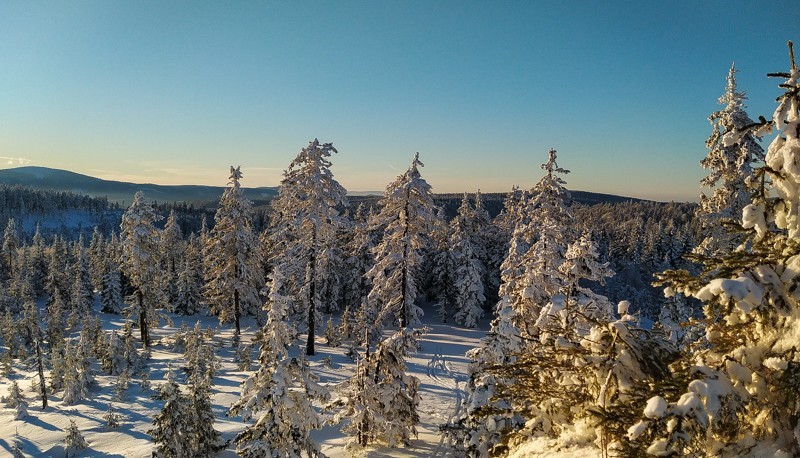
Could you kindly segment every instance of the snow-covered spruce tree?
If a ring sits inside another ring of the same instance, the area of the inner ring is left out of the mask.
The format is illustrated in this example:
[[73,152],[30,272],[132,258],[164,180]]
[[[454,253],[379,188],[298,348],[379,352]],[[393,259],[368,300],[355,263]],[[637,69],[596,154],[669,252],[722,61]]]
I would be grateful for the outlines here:
[[220,433],[214,429],[214,415],[211,403],[210,394],[213,377],[217,369],[216,356],[209,342],[212,340],[213,334],[210,330],[201,329],[198,322],[193,330],[187,333],[187,340],[185,354],[187,361],[188,382],[187,405],[188,413],[191,417],[190,436],[189,441],[191,445],[190,456],[205,457],[213,456],[222,444]]
[[466,192],[457,215],[452,222],[452,247],[456,296],[456,301],[458,308],[455,318],[456,322],[468,328],[475,328],[479,319],[483,317],[483,307],[485,299],[484,280],[485,268],[479,256],[479,234],[475,219],[475,212],[470,208]]
[[24,334],[27,342],[28,350],[34,354],[37,372],[38,382],[35,380],[31,383],[34,390],[40,397],[42,401],[42,410],[46,409],[48,404],[46,385],[44,377],[44,368],[45,364],[42,343],[44,339],[44,333],[37,303],[30,301],[25,304],[24,309],[23,318],[20,322],[20,332]]
[[351,378],[339,387],[335,398],[326,406],[326,410],[335,410],[331,421],[334,425],[344,423],[341,430],[350,436],[351,440],[347,443],[347,448],[364,447],[377,441],[378,425],[385,421],[380,415],[381,409],[381,399],[375,375],[374,358],[371,358],[368,352],[363,357],[358,359],[355,371]]
[[85,251],[81,245],[78,245],[78,249],[75,255],[75,261],[71,268],[73,280],[70,296],[71,296],[71,309],[77,311],[79,315],[88,315],[93,304],[93,287]]
[[102,307],[100,311],[104,313],[119,314],[122,310],[123,302],[120,278],[120,270],[116,267],[111,267],[103,276],[101,281],[100,296]]
[[92,374],[90,357],[89,352],[90,347],[80,339],[77,343],[68,340],[65,350],[65,364],[64,387],[64,393],[62,397],[62,402],[66,405],[71,405],[86,398],[90,389],[94,382],[94,378]]
[[154,428],[146,432],[152,437],[156,447],[155,452],[158,456],[166,458],[179,458],[191,456],[192,447],[191,414],[188,409],[186,396],[181,391],[179,385],[175,382],[171,367],[167,374],[166,382],[161,385],[156,398],[164,402],[164,406],[154,418],[153,422]]
[[220,433],[213,428],[215,419],[210,398],[210,387],[208,378],[194,372],[189,378],[187,399],[188,403],[188,413],[191,417],[192,424],[189,430],[189,443],[191,448],[188,456],[197,457],[213,457],[221,447],[222,443]]
[[[542,310],[536,324],[539,329],[540,343],[542,337],[541,332],[548,333],[553,321],[560,321],[561,328],[573,328],[575,335],[583,336],[596,321],[607,321],[613,316],[612,305],[606,297],[595,293],[580,283],[595,282],[602,285],[606,278],[614,275],[608,264],[599,262],[596,244],[585,234],[576,241],[570,244],[565,254],[565,261],[557,268],[564,279],[564,285],[557,295],[552,296],[549,303]],[[575,313],[566,313],[564,308],[569,309]]]
[[[370,231],[363,203],[358,205],[349,228],[350,232],[345,249],[345,268],[350,280],[345,283],[346,288],[344,297],[345,309],[357,310],[365,300],[369,291],[369,286],[365,274],[371,269],[374,259],[371,252],[375,245],[374,234]],[[343,336],[346,340],[350,337]]]
[[[496,381],[495,399],[502,399],[506,405],[495,404],[475,411],[473,416],[490,421],[489,431],[500,435],[500,442],[479,442],[478,448],[488,446],[488,453],[493,455],[515,450],[516,446],[532,437],[545,434],[556,439],[559,446],[595,444],[604,456],[643,456],[643,449],[627,442],[628,426],[639,416],[655,386],[668,376],[667,364],[675,358],[674,348],[662,340],[652,338],[648,332],[638,328],[633,317],[626,314],[627,303],[620,304],[620,319],[601,317],[589,319],[581,312],[578,302],[567,298],[564,306],[554,317],[551,311],[543,310],[542,314],[549,314],[552,318],[541,324],[542,332],[539,342],[524,349],[511,364],[491,366],[487,371]],[[518,422],[491,423],[500,411],[507,418],[520,417]],[[587,327],[573,326],[582,321],[589,322]]]
[[257,312],[258,292],[263,283],[261,264],[261,252],[257,237],[253,231],[251,219],[253,212],[251,203],[244,195],[239,182],[243,175],[239,167],[231,167],[229,186],[221,197],[219,207],[215,215],[215,223],[203,248],[206,280],[205,295],[210,305],[211,311],[218,314],[221,322],[233,321],[235,325],[235,340],[240,334],[240,319],[242,315],[253,315]]
[[766,167],[756,170],[757,188],[743,211],[742,228],[748,231],[748,241],[741,248],[700,258],[703,268],[700,274],[692,275],[686,271],[667,271],[660,275],[668,293],[677,292],[700,299],[704,304],[707,343],[674,365],[675,377],[686,381],[681,390],[661,394],[661,399],[653,398],[652,403],[661,407],[643,411],[645,418],[631,430],[631,438],[647,444],[650,454],[696,456],[784,456],[797,456],[800,452],[800,356],[797,351],[800,308],[797,284],[800,280],[800,172],[800,74],[790,41],[791,71],[768,75],[787,79],[781,86],[785,90],[771,120],[726,133],[723,144],[732,145],[751,132],[758,137],[776,128],[779,132],[769,147],[765,159]]
[[107,429],[112,430],[119,428],[122,420],[122,416],[113,409],[113,404],[109,402],[107,413],[103,417],[104,422]]
[[419,382],[417,378],[406,373],[405,361],[409,353],[417,350],[417,340],[424,330],[410,330],[402,328],[394,334],[380,343],[373,354],[368,353],[360,361],[356,371],[350,381],[344,385],[337,399],[327,407],[338,411],[334,417],[334,422],[346,421],[342,430],[353,438],[349,446],[363,446],[380,442],[392,447],[409,444],[410,437],[417,435],[416,426],[420,420],[417,410],[420,399],[418,395]]
[[302,149],[284,172],[284,176],[279,189],[279,196],[271,202],[275,217],[271,231],[271,244],[275,250],[272,254],[270,264],[275,268],[281,269],[286,277],[294,280],[284,283],[284,294],[293,296],[296,309],[288,311],[295,315],[299,323],[304,323],[307,332],[306,355],[313,355],[315,334],[320,320],[320,296],[323,285],[333,275],[331,263],[327,262],[332,254],[332,243],[341,224],[340,208],[346,205],[346,190],[334,179],[329,158],[337,151],[331,143],[321,143],[316,139]]
[[1,264],[4,268],[6,278],[11,278],[14,274],[15,260],[17,256],[17,250],[20,245],[20,241],[17,226],[14,218],[9,218],[3,234],[2,245],[0,249],[0,253],[2,256]]
[[677,293],[667,298],[659,313],[658,320],[654,325],[654,329],[663,332],[665,337],[680,348],[690,344],[700,339],[705,332],[705,328],[703,324],[695,319],[696,310],[689,303],[689,301],[683,294]]
[[141,192],[137,192],[131,205],[122,216],[121,230],[122,246],[121,267],[135,289],[134,295],[135,299],[133,315],[138,316],[141,339],[145,348],[149,348],[150,342],[149,331],[151,324],[158,322],[154,308],[165,305],[165,298],[162,286],[162,275],[158,260],[160,235],[158,231],[153,224],[160,219],[154,212],[152,206],[145,201]]
[[66,430],[67,435],[64,440],[65,450],[65,456],[68,458],[76,456],[80,451],[85,449],[89,446],[87,442],[76,425],[74,419],[70,419],[70,424]]
[[203,283],[200,260],[191,258],[188,253],[178,276],[177,287],[177,297],[174,303],[174,312],[178,314],[187,315],[193,315],[199,312],[204,299],[202,293]]
[[[508,401],[496,396],[499,384],[509,385],[514,380],[503,380],[486,370],[490,367],[507,365],[516,362],[518,353],[533,343],[538,331],[536,324],[542,308],[563,286],[562,274],[558,270],[566,252],[569,212],[566,208],[569,197],[563,186],[564,182],[557,174],[569,172],[557,166],[555,150],[550,149],[547,162],[541,167],[548,172],[529,193],[513,189],[506,200],[505,216],[496,223],[505,228],[513,227],[506,257],[501,266],[500,300],[496,307],[497,316],[493,319],[489,334],[482,339],[478,347],[468,353],[472,361],[469,368],[470,376],[467,383],[467,398],[460,411],[444,429],[450,443],[471,456],[485,456],[501,438],[501,431],[518,428],[523,420],[517,415],[508,415]],[[487,415],[486,411],[494,411],[497,415]]]
[[118,401],[123,401],[127,400],[128,392],[129,387],[131,379],[131,374],[129,368],[124,368],[115,381],[114,388],[114,392],[115,396]]
[[[502,269],[521,269],[520,276],[503,289],[501,296],[501,304],[509,304],[515,311],[515,324],[523,338],[536,336],[535,324],[543,305],[562,290],[565,282],[564,275],[558,269],[564,261],[568,244],[572,241],[572,216],[568,207],[570,203],[570,194],[564,187],[565,181],[558,175],[570,172],[558,166],[556,150],[550,149],[547,162],[540,167],[548,173],[530,190],[530,196],[522,210],[530,220],[521,219],[515,228],[514,241],[516,250],[529,243],[531,247],[520,256],[520,266],[512,266],[510,262],[503,263]],[[514,259],[510,254],[506,261]]]
[[213,338],[213,333],[210,329],[206,330],[202,329],[198,320],[193,329],[186,334],[186,344],[184,355],[187,362],[185,369],[190,376],[190,380],[195,380],[196,384],[202,382],[210,386],[213,378],[218,369],[218,362],[213,348],[210,343]]
[[122,351],[123,369],[128,369],[132,374],[140,370],[144,363],[142,354],[137,349],[135,340],[133,336],[133,322],[129,320],[126,320],[121,329],[123,347]]
[[165,290],[169,303],[174,307],[178,292],[178,279],[184,251],[184,244],[181,229],[176,216],[174,209],[172,209],[168,217],[161,235],[160,244],[160,255],[162,267],[165,278]]
[[484,207],[482,194],[479,189],[475,195],[474,225],[477,231],[476,252],[485,269],[483,282],[486,299],[484,306],[485,311],[489,309],[489,303],[492,307],[497,303],[500,280],[500,267],[505,255],[508,251],[507,240],[492,220],[488,212]]
[[451,249],[451,229],[446,220],[441,209],[437,215],[435,228],[431,234],[431,245],[434,247],[430,282],[428,286],[430,298],[437,302],[436,313],[443,323],[457,310],[457,303],[455,283],[456,278],[454,253]]
[[123,353],[123,343],[114,329],[106,338],[106,346],[107,350],[101,360],[101,367],[109,375],[118,375],[122,371],[124,366]]
[[47,261],[45,241],[40,231],[40,226],[37,224],[34,236],[33,236],[28,265],[28,277],[35,297],[39,298],[45,293],[45,282],[47,275]]
[[327,398],[327,392],[314,381],[307,369],[305,360],[289,357],[288,347],[294,341],[296,334],[287,321],[288,312],[291,308],[291,298],[282,295],[283,275],[279,268],[270,273],[269,298],[265,306],[269,312],[267,321],[258,337],[261,348],[258,370],[243,382],[241,397],[230,409],[228,416],[241,415],[243,422],[256,417],[256,422],[236,436],[237,453],[245,457],[280,457],[321,456],[318,446],[310,435],[311,430],[319,428],[322,422],[311,404],[311,398]]
[[8,395],[4,398],[5,406],[14,409],[14,419],[18,420],[27,416],[27,407],[28,403],[18,385],[17,381],[15,379],[11,384]]
[[754,180],[754,169],[760,165],[764,158],[764,151],[753,132],[749,131],[740,136],[735,143],[727,144],[724,136],[730,132],[737,132],[753,124],[744,107],[745,94],[737,90],[734,65],[732,65],[728,74],[725,94],[719,98],[719,103],[725,107],[711,114],[709,120],[712,126],[712,132],[706,141],[707,155],[701,162],[703,168],[709,170],[709,174],[700,181],[701,185],[711,191],[711,197],[702,192],[697,215],[700,218],[707,235],[697,250],[711,255],[718,251],[727,252],[739,245],[743,237],[743,233],[722,226],[740,221],[743,208],[750,202],[750,194],[757,184]]
[[[419,170],[423,165],[417,152],[408,170],[388,185],[380,202],[381,210],[370,222],[371,227],[375,229],[382,228],[383,235],[381,241],[374,249],[375,263],[371,270],[366,274],[372,285],[367,301],[378,313],[376,324],[380,327],[384,321],[390,318],[402,328],[419,325],[422,311],[416,303],[418,292],[418,267],[421,263],[422,250],[428,243],[428,237],[435,224],[435,206],[432,199],[431,187],[422,177]],[[378,331],[370,334],[379,335]]]
[[92,234],[87,252],[87,257],[92,283],[96,290],[100,290],[102,286],[102,279],[109,269],[109,264],[112,260],[106,256],[106,241],[98,226],[95,226]]

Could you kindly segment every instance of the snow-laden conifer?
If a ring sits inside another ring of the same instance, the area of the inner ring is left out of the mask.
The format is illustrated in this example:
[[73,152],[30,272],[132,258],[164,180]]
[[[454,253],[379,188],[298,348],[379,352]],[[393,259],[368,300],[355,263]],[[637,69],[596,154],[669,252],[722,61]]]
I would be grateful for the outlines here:
[[87,398],[90,389],[94,383],[94,377],[91,370],[90,351],[90,345],[84,340],[80,338],[77,343],[71,341],[67,342],[65,349],[65,361],[64,390],[62,402],[67,405],[71,405]]
[[256,314],[258,307],[258,291],[263,283],[261,264],[261,253],[257,235],[254,234],[251,220],[253,211],[251,202],[246,198],[240,185],[242,174],[240,167],[231,167],[229,186],[222,195],[219,207],[215,215],[215,224],[203,247],[206,280],[205,294],[210,305],[211,311],[218,314],[221,322],[233,321],[235,325],[235,338],[240,335],[240,316]]
[[442,211],[440,210],[437,215],[435,227],[431,234],[432,266],[430,278],[428,283],[429,297],[436,301],[436,314],[442,322],[446,322],[457,309],[457,292],[455,287],[456,277],[456,270],[454,254],[452,250],[452,229],[447,223]]
[[631,431],[631,438],[642,442],[651,454],[738,456],[752,453],[798,455],[800,426],[797,394],[800,390],[800,357],[797,352],[800,324],[797,289],[800,260],[797,248],[800,235],[800,167],[800,73],[790,41],[791,71],[768,75],[785,79],[781,86],[786,91],[780,97],[772,120],[725,133],[722,140],[724,146],[735,145],[749,134],[759,136],[775,129],[779,133],[769,146],[765,159],[766,167],[756,170],[758,186],[742,212],[742,228],[747,230],[748,241],[736,250],[721,251],[712,256],[702,257],[702,272],[695,276],[686,271],[668,271],[661,275],[669,294],[679,292],[703,301],[707,325],[704,344],[675,366],[676,387],[670,392],[659,393],[665,401],[661,410],[643,409],[643,419]]
[[154,418],[153,422],[154,428],[148,431],[156,446],[155,452],[158,456],[166,458],[178,458],[191,456],[192,446],[191,415],[188,408],[186,396],[181,391],[179,385],[175,382],[171,367],[168,372],[166,381],[160,387],[156,398],[164,403],[162,409]]
[[70,293],[71,301],[71,308],[76,311],[81,315],[85,315],[89,313],[93,304],[93,287],[86,254],[81,242],[79,240],[75,254],[75,261],[71,268],[71,272],[73,280]]
[[274,250],[269,264],[279,269],[287,276],[284,293],[294,296],[296,309],[290,311],[307,330],[306,354],[313,355],[317,324],[321,321],[320,310],[321,293],[327,279],[334,277],[334,267],[340,255],[333,244],[341,219],[340,210],[346,203],[346,190],[334,179],[329,158],[337,151],[331,143],[321,143],[316,139],[302,149],[284,172],[284,176],[279,189],[279,196],[271,203],[275,215],[270,244]]
[[28,415],[27,409],[28,403],[18,385],[17,381],[15,379],[11,384],[8,395],[3,399],[6,407],[14,409],[14,419],[18,420],[23,418]]
[[191,256],[187,255],[182,265],[177,282],[177,296],[174,305],[174,309],[175,313],[185,315],[193,315],[199,312],[200,308],[203,303],[203,298],[202,291],[203,285],[201,267],[201,262],[197,259],[192,259]]
[[141,192],[137,192],[131,205],[123,215],[121,226],[122,250],[121,262],[122,268],[135,290],[134,295],[135,299],[133,310],[134,315],[138,316],[141,339],[146,349],[150,344],[149,330],[151,325],[157,321],[155,308],[164,306],[165,300],[162,285],[162,274],[159,262],[159,242],[160,238],[158,230],[154,227],[154,223],[160,219],[155,213],[151,205],[145,201]]
[[100,299],[102,306],[101,312],[106,313],[117,314],[121,313],[123,304],[122,293],[120,279],[120,271],[115,267],[109,269],[102,278],[100,292]]
[[113,403],[109,403],[107,413],[103,417],[104,422],[107,429],[112,430],[119,428],[122,420],[122,416],[113,409]]
[[371,270],[366,274],[372,285],[368,298],[371,307],[378,311],[377,324],[391,318],[402,328],[419,325],[422,311],[416,303],[418,292],[418,269],[422,261],[422,250],[428,243],[428,236],[435,224],[435,206],[432,199],[431,187],[421,176],[419,168],[423,166],[417,153],[407,171],[388,185],[380,202],[381,210],[374,217],[370,223],[373,228],[382,230],[383,234],[381,241],[374,249],[375,263]]
[[[520,275],[503,288],[502,301],[508,300],[510,304],[516,311],[515,324],[523,337],[532,337],[536,335],[535,324],[542,306],[548,302],[551,296],[558,294],[564,285],[565,277],[558,269],[564,261],[567,248],[571,240],[572,216],[568,206],[570,202],[570,194],[564,187],[565,181],[558,175],[570,173],[557,165],[557,152],[552,148],[548,154],[548,161],[540,166],[546,173],[530,191],[530,196],[524,207],[525,214],[515,227],[513,244],[518,250],[521,244],[530,246],[520,257],[520,266],[511,266],[509,262],[504,263],[503,270],[523,268]],[[515,259],[510,254],[506,261]]]
[[419,422],[419,414],[417,410],[420,400],[418,392],[420,382],[417,378],[407,373],[405,361],[409,353],[417,350],[417,339],[424,330],[410,330],[402,328],[394,334],[380,343],[373,354],[368,353],[358,361],[358,366],[350,381],[343,386],[337,397],[327,408],[336,410],[334,422],[344,422],[343,431],[352,437],[350,446],[364,446],[375,443],[382,443],[392,447],[409,444],[410,439],[417,434],[416,426]]
[[713,113],[708,117],[712,127],[712,132],[706,141],[707,155],[701,162],[702,167],[710,173],[699,182],[712,194],[701,193],[700,206],[697,211],[707,235],[698,250],[711,254],[721,250],[730,251],[741,242],[742,234],[723,226],[740,220],[743,208],[750,202],[750,195],[757,185],[755,181],[755,169],[760,166],[764,158],[764,151],[759,143],[759,139],[751,130],[739,135],[735,143],[726,142],[726,134],[740,131],[754,123],[745,110],[745,93],[738,90],[735,76],[736,70],[733,64],[728,74],[725,94],[719,98],[719,103],[725,107]]
[[65,450],[65,455],[67,458],[74,457],[82,450],[86,449],[89,445],[76,425],[74,419],[70,419],[70,424],[66,430],[67,435],[64,440]]
[[160,256],[165,278],[165,291],[169,302],[174,307],[178,292],[178,277],[182,262],[184,250],[184,244],[181,229],[176,216],[174,209],[171,209],[163,230],[160,234]]
[[3,234],[2,245],[0,249],[0,253],[2,256],[2,266],[4,267],[6,278],[9,278],[13,276],[15,272],[15,261],[17,257],[17,250],[20,245],[20,240],[16,222],[13,218],[9,218]]
[[47,275],[47,259],[45,243],[40,231],[40,227],[37,223],[30,250],[28,265],[28,275],[34,297],[39,298],[45,291],[45,283]]
[[319,447],[310,435],[311,430],[321,427],[321,420],[311,404],[311,398],[326,398],[326,391],[314,381],[307,369],[305,360],[290,357],[288,348],[295,338],[295,332],[287,322],[292,298],[281,295],[283,276],[279,269],[271,274],[269,287],[270,293],[266,307],[269,313],[267,321],[258,337],[261,350],[259,357],[259,368],[242,383],[241,398],[231,406],[228,416],[240,415],[245,422],[256,417],[255,423],[246,427],[234,440],[237,446],[237,453],[245,457],[279,456],[283,457],[320,456]]
[[457,217],[452,220],[452,247],[456,296],[456,301],[458,308],[455,318],[456,322],[471,329],[476,326],[479,319],[483,317],[483,307],[485,299],[484,277],[485,273],[485,268],[481,260],[480,234],[479,229],[476,225],[476,213],[470,206],[465,192]]
[[86,254],[92,283],[96,289],[101,290],[102,279],[109,269],[109,264],[114,261],[106,256],[106,241],[98,226],[94,226],[88,249]]

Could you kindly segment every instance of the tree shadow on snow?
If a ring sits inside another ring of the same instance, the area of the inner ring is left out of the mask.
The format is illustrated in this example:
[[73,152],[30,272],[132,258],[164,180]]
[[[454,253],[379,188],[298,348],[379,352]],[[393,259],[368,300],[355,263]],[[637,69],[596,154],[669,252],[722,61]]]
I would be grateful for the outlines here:
[[62,429],[57,427],[38,418],[30,415],[21,420],[27,423],[49,431],[62,431]]

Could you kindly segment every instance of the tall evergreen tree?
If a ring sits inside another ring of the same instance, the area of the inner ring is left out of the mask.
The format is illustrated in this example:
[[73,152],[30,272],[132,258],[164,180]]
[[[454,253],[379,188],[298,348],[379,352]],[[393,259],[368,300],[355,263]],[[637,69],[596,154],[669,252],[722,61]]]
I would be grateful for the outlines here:
[[40,230],[40,226],[37,224],[30,249],[30,254],[28,262],[28,276],[33,293],[36,298],[40,297],[45,291],[45,284],[47,276],[47,259],[45,242]]
[[88,250],[87,256],[92,282],[95,288],[99,290],[102,285],[102,280],[108,269],[108,265],[111,260],[106,257],[106,241],[98,226],[95,226],[93,231]]
[[320,143],[316,138],[300,151],[284,173],[278,196],[272,203],[275,216],[272,245],[278,250],[273,254],[272,265],[281,269],[287,276],[294,272],[297,277],[296,281],[286,283],[287,293],[297,298],[298,310],[292,311],[301,316],[307,330],[306,355],[313,355],[317,323],[321,321],[320,308],[321,288],[334,277],[332,258],[334,248],[332,244],[341,223],[340,209],[346,204],[346,190],[334,179],[329,158],[337,151],[331,143]]
[[383,235],[381,241],[374,249],[375,263],[367,275],[373,286],[367,299],[378,312],[378,324],[391,317],[402,328],[419,325],[422,311],[416,304],[418,293],[418,269],[422,260],[422,250],[428,243],[428,237],[435,223],[435,206],[432,199],[431,187],[421,176],[418,168],[423,166],[417,153],[407,171],[388,185],[380,202],[381,210],[371,221],[371,226],[376,229],[382,229]]
[[257,313],[258,291],[263,283],[261,265],[261,252],[257,237],[253,231],[251,220],[253,211],[251,202],[245,197],[240,185],[242,174],[240,167],[230,167],[230,186],[225,190],[221,198],[219,207],[215,215],[215,224],[203,248],[205,268],[205,273],[207,280],[205,294],[213,312],[218,314],[221,322],[233,321],[235,325],[235,340],[240,334],[240,319],[242,315],[251,315]]
[[[501,302],[508,303],[515,309],[515,324],[523,337],[531,337],[537,333],[533,327],[543,304],[547,303],[553,295],[559,293],[565,282],[564,275],[557,269],[564,261],[567,247],[572,238],[570,233],[572,216],[569,210],[570,196],[564,186],[565,182],[559,175],[570,172],[558,166],[556,150],[550,149],[547,162],[540,167],[548,173],[530,190],[530,197],[525,206],[525,210],[530,220],[520,219],[515,229],[515,239],[523,238],[523,243],[531,245],[520,257],[521,277],[514,282],[507,282]],[[508,261],[502,268],[507,269],[514,269]],[[514,259],[510,254],[506,261]]]
[[12,277],[14,273],[15,261],[17,254],[17,250],[20,246],[20,239],[16,223],[13,218],[9,218],[3,234],[2,245],[0,249],[0,254],[2,254],[2,263],[5,269],[6,274],[6,278]]
[[149,349],[150,341],[149,331],[151,323],[157,322],[155,307],[164,305],[165,300],[162,284],[162,274],[158,262],[159,256],[158,243],[160,239],[158,230],[154,227],[154,223],[160,219],[155,213],[151,205],[146,202],[141,192],[137,192],[131,205],[122,216],[121,230],[122,244],[121,264],[123,271],[127,276],[134,288],[135,304],[134,314],[138,316],[141,339],[145,347]]
[[116,268],[110,268],[103,277],[101,282],[100,297],[102,307],[101,312],[106,313],[119,314],[121,311],[123,303],[120,276],[120,271]]
[[171,209],[168,217],[161,235],[160,244],[160,251],[162,267],[164,272],[165,280],[165,288],[168,300],[174,309],[177,298],[177,290],[178,276],[181,269],[182,261],[181,253],[185,252],[181,229],[174,209]]
[[71,268],[73,280],[71,291],[71,309],[82,315],[88,314],[91,310],[93,303],[93,285],[85,252],[82,244],[78,244],[75,256],[75,261]]
[[712,126],[712,132],[706,141],[707,155],[701,162],[703,168],[709,170],[709,174],[700,181],[701,185],[711,191],[711,196],[701,193],[700,205],[697,212],[708,234],[699,249],[712,254],[719,250],[728,251],[738,245],[741,240],[741,233],[723,228],[723,224],[729,224],[740,220],[743,208],[749,203],[751,192],[757,184],[754,180],[755,170],[764,159],[764,151],[753,132],[749,131],[737,137],[735,142],[731,143],[732,135],[753,123],[745,109],[744,102],[746,98],[745,93],[738,91],[735,75],[735,66],[732,65],[728,74],[725,94],[718,101],[725,107],[711,114],[709,120]]
[[670,392],[663,392],[651,401],[665,408],[645,410],[635,438],[645,443],[650,453],[701,456],[710,454],[732,456],[751,454],[754,444],[759,444],[759,453],[799,455],[800,407],[798,400],[800,389],[800,357],[797,351],[800,310],[797,300],[800,224],[797,214],[800,203],[800,95],[800,73],[790,41],[791,71],[768,75],[786,79],[772,120],[728,132],[725,144],[733,145],[749,134],[760,136],[776,128],[779,132],[768,148],[764,167],[756,171],[757,188],[744,208],[741,228],[746,230],[747,244],[700,258],[703,270],[696,276],[685,270],[667,271],[661,275],[670,295],[676,291],[704,302],[707,342],[676,364],[674,378],[681,382]]
[[466,192],[457,215],[452,222],[453,231],[452,242],[452,250],[454,261],[454,272],[456,296],[459,309],[455,316],[456,322],[469,328],[477,327],[477,321],[483,317],[483,306],[486,299],[484,292],[484,278],[485,268],[480,258],[480,235],[479,228],[476,223],[476,212],[470,207]]
[[271,274],[269,299],[266,305],[268,309],[268,319],[259,336],[261,351],[258,359],[260,367],[242,385],[241,398],[230,408],[229,415],[241,415],[244,422],[258,416],[255,424],[248,426],[233,440],[237,445],[237,453],[245,457],[275,456],[280,457],[321,456],[318,446],[310,436],[311,430],[321,427],[321,420],[311,404],[311,398],[326,398],[327,392],[313,380],[307,369],[305,360],[289,357],[288,347],[295,338],[295,332],[287,322],[290,300],[281,294],[283,278],[282,272],[278,269]]

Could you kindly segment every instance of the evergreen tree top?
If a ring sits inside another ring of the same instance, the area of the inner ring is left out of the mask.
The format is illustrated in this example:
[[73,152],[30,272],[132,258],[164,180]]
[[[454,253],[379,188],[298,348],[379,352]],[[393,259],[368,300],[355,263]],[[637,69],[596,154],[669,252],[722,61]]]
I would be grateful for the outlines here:
[[735,61],[731,66],[727,78],[726,93],[719,98],[719,103],[726,106],[730,109],[739,109],[743,108],[743,100],[747,99],[745,93],[737,90],[737,84],[735,74],[738,72],[735,67]]
[[[554,173],[567,174],[571,172],[566,169],[559,167],[556,161],[557,157],[557,152],[555,149],[551,148],[548,153],[548,161],[540,166],[542,169],[547,171],[548,177],[552,177]],[[565,184],[565,182],[559,178],[556,180],[561,184]]]
[[234,167],[231,165],[230,170],[229,184],[236,188],[240,188],[239,180],[244,177],[241,171],[241,166]]

